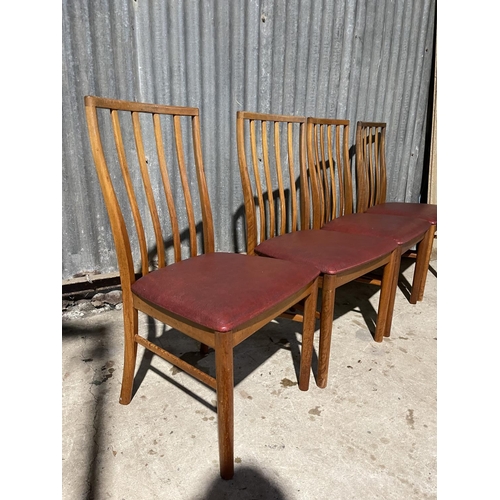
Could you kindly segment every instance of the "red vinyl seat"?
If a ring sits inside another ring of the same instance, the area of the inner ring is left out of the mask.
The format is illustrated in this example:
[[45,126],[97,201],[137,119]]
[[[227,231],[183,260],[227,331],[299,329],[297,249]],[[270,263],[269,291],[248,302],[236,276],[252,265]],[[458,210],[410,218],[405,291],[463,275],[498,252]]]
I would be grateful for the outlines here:
[[383,203],[372,206],[366,210],[366,213],[381,214],[419,218],[427,221],[432,225],[437,225],[437,204],[415,203],[393,202]]
[[291,291],[304,288],[319,275],[318,271],[312,265],[265,258],[252,258],[239,254],[217,252],[202,255],[178,262],[152,272],[138,279],[132,286],[133,293],[155,306],[187,319],[214,331],[227,332],[237,328],[287,299]]
[[334,275],[349,271],[353,272],[364,267],[377,259],[385,257],[395,249],[395,243],[389,238],[374,238],[360,234],[350,234],[339,232],[330,232],[311,229],[284,234],[279,237],[266,240],[259,244],[255,249],[256,254],[280,259],[284,259],[316,266],[323,274]]
[[420,241],[430,227],[430,223],[424,219],[374,213],[361,213],[359,214],[351,214],[336,218],[325,224],[322,228],[323,230],[338,231],[354,234],[376,236],[393,239],[396,243],[405,247],[411,244],[416,240]]

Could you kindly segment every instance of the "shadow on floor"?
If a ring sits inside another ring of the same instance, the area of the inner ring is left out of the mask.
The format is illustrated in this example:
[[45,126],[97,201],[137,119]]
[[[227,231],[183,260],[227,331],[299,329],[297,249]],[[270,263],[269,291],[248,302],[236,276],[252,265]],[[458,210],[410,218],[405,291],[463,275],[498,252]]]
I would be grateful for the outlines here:
[[[107,392],[106,381],[112,377],[114,372],[113,363],[109,361],[107,344],[112,342],[110,329],[104,326],[96,327],[92,326],[86,327],[76,326],[69,323],[64,323],[62,329],[63,338],[81,337],[86,339],[86,347],[82,352],[81,361],[91,369],[93,373],[90,385],[90,390],[94,398],[92,411],[88,415],[89,423],[88,427],[95,429],[92,438],[88,440],[89,446],[86,452],[87,458],[85,462],[87,469],[85,476],[85,493],[83,497],[86,500],[95,500],[95,493],[98,489],[99,473],[99,465],[97,460],[102,433],[106,430],[103,420],[103,412],[104,400]],[[91,340],[97,338],[97,342]],[[121,377],[121,373],[116,374]]]
[[205,493],[196,498],[206,500],[231,500],[235,499],[242,500],[255,500],[259,499],[266,500],[286,500],[286,496],[282,490],[268,477],[261,471],[256,468],[248,466],[236,467],[234,478],[227,481],[220,478],[214,480]]

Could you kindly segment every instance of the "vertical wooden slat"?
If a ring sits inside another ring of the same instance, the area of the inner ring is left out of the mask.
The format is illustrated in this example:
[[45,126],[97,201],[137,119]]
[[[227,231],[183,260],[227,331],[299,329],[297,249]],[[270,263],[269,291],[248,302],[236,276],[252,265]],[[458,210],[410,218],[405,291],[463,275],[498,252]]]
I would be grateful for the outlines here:
[[148,254],[144,228],[142,222],[141,216],[139,211],[134,189],[131,179],[125,152],[118,113],[116,110],[111,110],[111,119],[116,149],[122,174],[136,229],[141,256],[141,270],[143,275],[147,274],[149,270]]
[[207,185],[204,170],[201,143],[201,138],[199,116],[195,115],[192,119],[192,127],[194,154],[201,205],[203,225],[204,253],[210,253],[215,251],[213,219]]
[[295,174],[294,160],[293,141],[293,124],[288,122],[287,127],[287,146],[288,162],[290,181],[290,189],[291,211],[291,230],[295,232],[298,228],[297,221],[297,208],[296,197]]
[[325,216],[326,212],[325,205],[326,201],[325,200],[324,189],[322,177],[321,160],[319,150],[318,142],[320,142],[321,129],[321,125],[315,125],[314,130],[314,168],[316,176],[318,201],[320,220],[320,227],[322,227],[326,221],[325,220]]
[[314,139],[314,143],[315,159],[314,164],[315,168],[314,171],[316,175],[316,179],[318,183],[318,189],[319,205],[321,212],[321,227],[325,222],[325,194],[323,188],[322,174],[321,167],[319,151],[319,142],[320,126],[316,125],[314,128],[315,132]]
[[159,266],[160,262],[164,267],[164,245],[162,232],[150,179],[143,141],[139,118],[139,113],[134,111],[132,114],[132,120],[137,153],[141,173],[148,206],[152,220],[154,230]]
[[[301,173],[301,185],[304,180],[309,180],[311,186],[312,206],[313,215],[312,226],[314,228],[320,228],[320,199],[319,199],[317,178],[315,168],[315,150],[314,145],[316,140],[315,129],[315,124],[308,118],[307,125],[307,156],[308,164],[307,175],[304,177]],[[309,222],[307,219],[307,226],[303,226],[306,218],[302,217],[302,229],[309,229]],[[305,205],[304,196],[301,196],[301,203]],[[309,189],[305,191],[308,193]]]
[[299,130],[299,168],[301,181],[301,192],[305,196],[301,196],[302,210],[303,214],[302,221],[303,221],[302,228],[306,230],[309,219],[309,187],[307,174],[306,131],[306,120],[304,119],[300,121]]
[[180,235],[178,226],[177,215],[171,189],[170,181],[168,172],[161,128],[160,115],[155,113],[153,116],[154,129],[161,176],[168,209],[171,223],[173,243],[174,243],[174,256],[175,262],[179,262],[182,259],[181,254]]
[[259,241],[265,241],[265,207],[259,171],[257,153],[257,144],[255,128],[255,121],[250,119],[250,136],[251,148],[252,162],[257,193],[259,209],[260,223],[260,232]]
[[370,183],[370,191],[369,206],[373,206],[375,203],[375,192],[376,188],[375,181],[374,162],[373,153],[373,130],[371,126],[368,131],[368,163]]
[[380,153],[380,168],[381,172],[380,181],[380,203],[386,203],[387,181],[386,164],[385,149],[386,129],[385,125],[381,127]]
[[283,183],[282,166],[281,161],[280,138],[279,128],[280,124],[279,122],[274,122],[274,142],[275,148],[276,170],[277,176],[279,197],[280,207],[280,225],[278,231],[278,235],[284,234],[286,229],[286,216],[285,197]]
[[[323,191],[325,207],[325,211],[326,221],[330,220],[331,214],[331,207],[330,186],[328,179],[328,169],[326,164],[325,155],[325,126],[320,124],[319,133],[320,148],[319,151],[319,161],[321,166]],[[329,166],[333,169],[333,164]]]
[[275,216],[274,203],[273,188],[271,179],[271,175],[269,161],[269,152],[267,134],[267,123],[266,119],[261,121],[262,141],[262,146],[264,169],[266,183],[268,204],[269,208],[269,238],[275,237]]
[[[343,216],[345,205],[345,192],[344,194],[345,179],[343,174],[343,170],[344,162],[341,155],[342,151],[340,143],[341,126],[336,124],[335,129],[335,146],[336,166],[336,170],[338,181],[339,203],[338,215]],[[332,144],[332,139],[333,138],[329,137],[329,144]],[[337,191],[335,188],[335,195]]]
[[346,215],[353,213],[353,192],[352,173],[351,164],[349,156],[349,144],[348,144],[350,133],[350,129],[349,125],[341,125],[343,133],[343,137],[342,148],[340,148],[340,143],[338,148],[343,150],[343,167],[342,169],[345,181],[344,184],[345,187],[344,192],[345,202],[343,210],[343,214]]
[[379,127],[374,127],[374,144],[372,145],[373,149],[374,164],[375,186],[374,201],[374,205],[379,204],[380,194],[380,181],[381,177],[380,166],[380,161],[379,138]]
[[[330,219],[333,220],[337,215],[337,177],[336,172],[338,172],[339,179],[338,180],[339,186],[341,186],[342,178],[341,179],[338,166],[340,165],[338,156],[335,161],[334,158],[332,144],[332,125],[326,125],[327,133],[327,140],[328,156],[328,160],[330,167],[331,189],[331,206]],[[341,190],[340,191],[340,206],[342,208],[343,200]]]
[[[257,233],[256,218],[255,203],[252,190],[246,155],[244,134],[245,128],[245,122],[238,111],[236,124],[237,130],[237,144],[238,160],[240,172],[240,176],[244,198],[246,220],[247,252],[250,256],[254,254],[254,249],[257,244]],[[252,156],[253,154],[253,145],[252,147]]]
[[363,133],[364,134],[363,141],[363,156],[364,160],[363,165],[363,170],[364,170],[367,183],[366,192],[366,208],[368,209],[370,206],[370,199],[372,188],[372,180],[370,174],[370,158],[369,135],[369,130],[364,128]]
[[190,254],[192,258],[197,255],[196,225],[195,222],[193,206],[192,201],[187,174],[185,160],[180,118],[177,114],[173,119],[174,125],[174,132],[178,164],[179,171],[184,195],[185,206],[188,219],[190,242]]
[[357,196],[356,203],[356,212],[359,213],[365,212],[367,208],[366,204],[367,190],[367,183],[364,166],[365,160],[365,136],[364,129],[361,122],[358,121],[356,131],[356,192]]

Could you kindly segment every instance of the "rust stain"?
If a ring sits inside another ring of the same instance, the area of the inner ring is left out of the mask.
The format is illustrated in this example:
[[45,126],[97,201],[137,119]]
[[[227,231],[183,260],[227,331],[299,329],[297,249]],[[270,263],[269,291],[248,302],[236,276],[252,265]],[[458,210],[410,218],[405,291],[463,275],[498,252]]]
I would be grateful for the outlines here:
[[281,380],[281,385],[284,387],[291,387],[297,385],[297,382],[294,382],[287,378],[285,378]]
[[253,398],[253,397],[249,395],[246,391],[242,390],[241,389],[240,394],[241,396],[246,399],[252,400]]
[[308,414],[320,416],[322,411],[322,410],[318,409],[321,407],[317,406],[314,408],[309,410]]
[[414,429],[414,410],[412,409],[408,409],[406,416],[406,421],[408,425],[409,425],[411,429]]

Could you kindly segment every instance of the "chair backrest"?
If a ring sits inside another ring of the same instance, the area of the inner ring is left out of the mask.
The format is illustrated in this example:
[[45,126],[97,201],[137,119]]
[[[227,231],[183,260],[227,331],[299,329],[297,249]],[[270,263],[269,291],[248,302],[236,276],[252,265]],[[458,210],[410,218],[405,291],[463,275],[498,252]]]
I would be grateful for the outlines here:
[[[168,106],[85,96],[85,106],[91,149],[109,217],[115,245],[123,292],[127,293],[134,282],[136,273],[144,275],[156,267],[164,267],[168,260],[179,261],[186,257],[214,251],[214,230],[211,210],[203,165],[200,135],[199,112],[197,108]],[[190,178],[194,176],[196,171],[198,194],[194,199],[190,190]],[[195,214],[201,212],[202,221],[203,245],[200,241]],[[135,226],[136,246],[132,245],[127,227]],[[133,251],[138,246],[140,251]]]
[[372,206],[386,202],[387,177],[386,172],[385,147],[386,123],[358,121],[356,131],[356,179],[357,203],[356,212],[363,212]]
[[353,203],[351,165],[349,155],[349,120],[308,117],[307,122],[307,146],[308,170],[311,181],[311,190],[312,194],[314,227],[318,228],[337,217],[352,213]]
[[244,111],[237,111],[237,143],[240,172],[244,197],[246,219],[247,253],[252,255],[256,246],[266,239],[304,228],[309,227],[309,189],[306,176],[305,157],[305,136],[306,118],[302,117],[256,113]]

